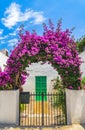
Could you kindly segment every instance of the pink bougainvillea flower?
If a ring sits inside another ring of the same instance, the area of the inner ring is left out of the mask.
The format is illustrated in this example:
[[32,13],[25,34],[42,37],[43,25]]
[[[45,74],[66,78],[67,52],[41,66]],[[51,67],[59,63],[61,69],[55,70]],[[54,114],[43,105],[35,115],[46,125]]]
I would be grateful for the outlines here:
[[25,82],[27,77],[28,76],[24,74],[24,71],[26,71],[26,67],[29,67],[30,64],[33,63],[41,61],[44,63],[47,61],[52,65],[55,70],[57,70],[62,80],[63,84],[66,88],[73,89],[78,89],[78,88],[80,85],[81,74],[80,69],[81,60],[78,55],[78,53],[76,49],[76,44],[71,36],[71,33],[69,29],[67,29],[64,31],[62,31],[61,26],[61,22],[58,22],[56,30],[54,27],[51,21],[48,23],[50,24],[49,26],[50,28],[47,27],[46,24],[43,24],[44,28],[43,36],[38,36],[37,33],[31,33],[28,31],[27,31],[23,34],[19,33],[20,38],[17,43],[17,45],[11,53],[8,60],[7,61],[7,65],[3,73],[0,69],[0,87],[4,87],[7,85],[12,84],[10,85],[14,88],[17,84],[20,88]]

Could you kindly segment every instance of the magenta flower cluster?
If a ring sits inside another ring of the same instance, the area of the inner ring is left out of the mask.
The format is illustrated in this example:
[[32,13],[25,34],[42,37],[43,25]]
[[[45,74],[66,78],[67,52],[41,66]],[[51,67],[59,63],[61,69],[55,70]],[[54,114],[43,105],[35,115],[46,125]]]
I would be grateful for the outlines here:
[[43,36],[39,36],[35,33],[31,33],[27,31],[23,34],[20,33],[20,35],[21,39],[19,40],[17,44],[18,44],[12,52],[7,62],[7,65],[4,71],[5,72],[0,72],[0,85],[1,87],[6,85],[10,83],[13,87],[17,85],[19,87],[24,84],[26,79],[28,75],[26,71],[26,67],[29,67],[29,64],[41,61],[44,63],[47,61],[56,69],[61,77],[63,82],[63,84],[66,88],[73,89],[78,89],[80,86],[80,81],[79,79],[81,78],[80,67],[81,61],[78,55],[78,53],[76,49],[76,43],[75,43],[73,38],[71,38],[71,33],[68,28],[64,31],[62,31],[61,26],[61,22],[58,23],[57,28],[58,29],[54,29],[54,27],[51,21],[50,22],[50,28],[47,27],[46,24],[43,24],[44,28],[44,31]]
[[0,71],[0,86],[3,86],[5,90],[6,85],[11,83],[11,79],[10,74],[9,76],[7,72],[4,72]]

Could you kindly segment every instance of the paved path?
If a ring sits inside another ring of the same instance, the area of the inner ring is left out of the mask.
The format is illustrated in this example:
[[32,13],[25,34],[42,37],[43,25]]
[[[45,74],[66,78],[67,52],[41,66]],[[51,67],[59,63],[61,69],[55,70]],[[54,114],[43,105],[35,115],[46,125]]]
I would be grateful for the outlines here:
[[11,127],[10,128],[4,127],[6,128],[0,128],[0,130],[85,130],[82,126],[78,124],[74,124],[74,125],[59,127],[51,128],[21,128],[21,129],[19,128],[15,128]]

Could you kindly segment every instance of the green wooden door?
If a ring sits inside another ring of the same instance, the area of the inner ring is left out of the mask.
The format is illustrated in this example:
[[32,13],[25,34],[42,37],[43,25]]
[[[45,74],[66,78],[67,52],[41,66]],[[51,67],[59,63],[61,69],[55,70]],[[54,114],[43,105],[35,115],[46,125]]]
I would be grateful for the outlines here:
[[[42,95],[38,95],[43,93],[44,94],[48,93],[47,92],[47,77],[45,76],[36,76],[35,78],[36,84],[35,82],[36,88],[36,92],[37,96],[36,97],[36,101],[41,101],[42,99]],[[47,96],[45,94],[43,99],[44,99],[45,102],[47,100]]]

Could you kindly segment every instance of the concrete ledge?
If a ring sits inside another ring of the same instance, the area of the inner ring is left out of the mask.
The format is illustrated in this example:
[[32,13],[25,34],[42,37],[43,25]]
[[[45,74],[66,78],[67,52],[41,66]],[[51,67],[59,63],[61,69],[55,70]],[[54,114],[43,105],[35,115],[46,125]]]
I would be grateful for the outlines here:
[[84,129],[81,125],[77,124],[73,124],[75,125],[64,126],[62,127],[58,127],[52,128],[54,127],[50,127],[36,128],[22,128],[24,129],[20,128],[22,129],[18,128],[20,127],[16,128],[11,127],[6,130],[84,130]]
[[73,124],[75,125],[65,126],[61,127],[60,130],[84,130],[84,129],[81,125],[77,124]]

